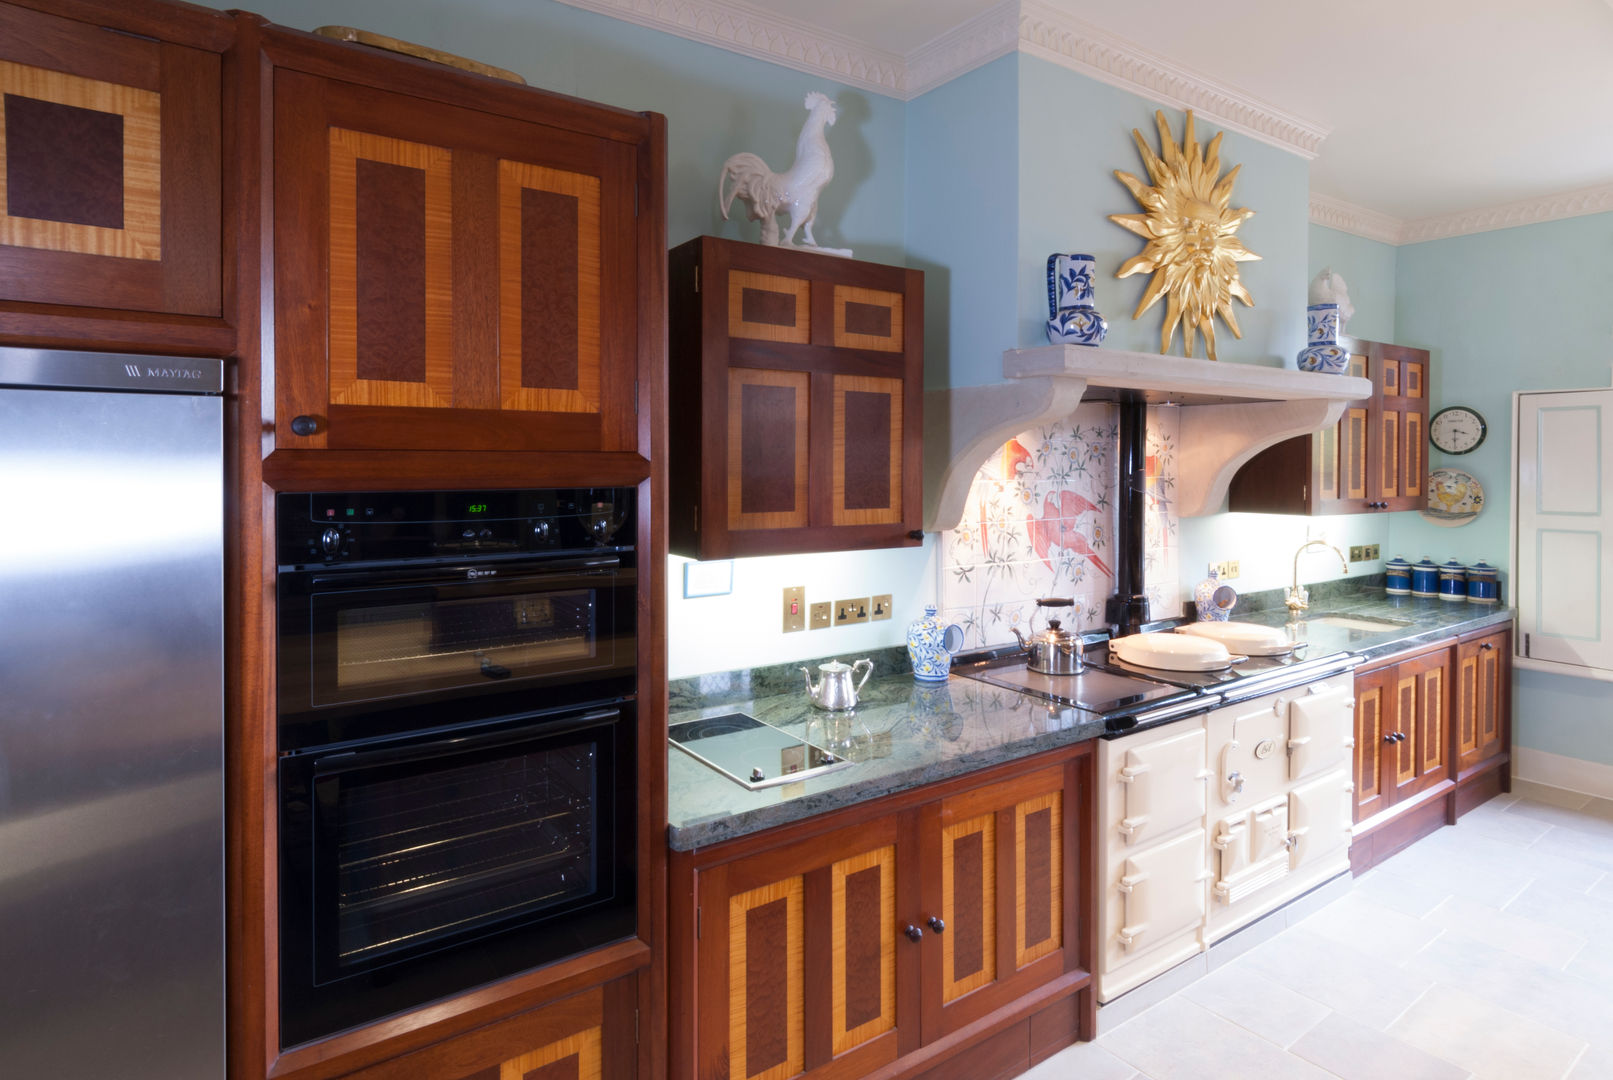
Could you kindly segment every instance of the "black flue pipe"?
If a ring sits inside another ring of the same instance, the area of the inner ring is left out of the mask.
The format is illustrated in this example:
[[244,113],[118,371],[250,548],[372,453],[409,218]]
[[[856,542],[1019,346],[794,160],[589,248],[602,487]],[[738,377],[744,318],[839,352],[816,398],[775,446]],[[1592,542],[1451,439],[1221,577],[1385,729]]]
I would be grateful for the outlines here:
[[1150,617],[1148,601],[1144,591],[1146,552],[1146,402],[1136,395],[1130,395],[1119,404],[1118,454],[1119,479],[1117,497],[1118,539],[1116,565],[1116,591],[1106,604],[1106,620],[1116,634],[1135,633]]

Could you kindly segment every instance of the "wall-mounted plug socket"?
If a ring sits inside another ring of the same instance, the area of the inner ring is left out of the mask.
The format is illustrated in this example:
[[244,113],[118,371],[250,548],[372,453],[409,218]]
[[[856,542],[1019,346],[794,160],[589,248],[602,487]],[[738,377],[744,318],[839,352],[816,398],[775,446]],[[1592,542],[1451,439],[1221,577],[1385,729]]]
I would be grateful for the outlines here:
[[832,604],[826,601],[811,603],[809,611],[809,625],[812,630],[827,628],[832,625]]
[[782,606],[782,633],[801,631],[806,628],[806,607],[804,587],[787,587],[783,589]]
[[1238,578],[1240,574],[1240,566],[1238,560],[1227,560],[1212,564],[1218,579],[1224,582]]
[[1365,557],[1364,553],[1365,549],[1363,545],[1352,545],[1349,549],[1349,561],[1352,563],[1363,561]]
[[834,626],[841,626],[867,622],[869,617],[870,599],[866,597],[841,600],[834,603]]
[[880,594],[872,597],[871,602],[870,619],[875,621],[882,620],[887,620],[891,618],[892,600],[892,594]]
[[1380,559],[1380,546],[1377,544],[1365,545],[1364,554],[1365,560],[1371,561]]

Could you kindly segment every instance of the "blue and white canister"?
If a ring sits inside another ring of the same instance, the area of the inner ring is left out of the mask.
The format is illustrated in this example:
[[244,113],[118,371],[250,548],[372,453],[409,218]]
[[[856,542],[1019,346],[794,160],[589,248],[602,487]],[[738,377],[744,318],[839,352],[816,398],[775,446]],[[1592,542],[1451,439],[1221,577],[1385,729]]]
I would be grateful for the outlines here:
[[1387,595],[1407,595],[1411,594],[1412,574],[1412,565],[1402,557],[1397,557],[1385,563],[1385,586]]
[[1482,560],[1466,568],[1467,580],[1467,598],[1470,603],[1494,604],[1499,602],[1499,591],[1498,570]]
[[1057,344],[1099,345],[1107,335],[1107,322],[1094,307],[1095,289],[1095,258],[1086,254],[1056,254],[1048,256],[1047,277],[1049,313],[1047,331],[1050,341]]
[[1323,303],[1307,306],[1307,346],[1297,356],[1298,370],[1327,374],[1339,374],[1345,370],[1348,360],[1348,353],[1337,341],[1340,326],[1339,307],[1338,303]]
[[1442,600],[1457,602],[1466,602],[1467,596],[1466,567],[1452,559],[1439,568],[1439,595]]
[[961,628],[956,625],[943,626],[937,617],[937,607],[927,604],[924,617],[910,623],[907,634],[907,645],[911,668],[915,679],[924,682],[944,682],[948,678],[952,656],[962,645],[963,635]]
[[1413,596],[1430,597],[1438,596],[1439,566],[1426,556],[1421,561],[1411,567],[1411,592]]

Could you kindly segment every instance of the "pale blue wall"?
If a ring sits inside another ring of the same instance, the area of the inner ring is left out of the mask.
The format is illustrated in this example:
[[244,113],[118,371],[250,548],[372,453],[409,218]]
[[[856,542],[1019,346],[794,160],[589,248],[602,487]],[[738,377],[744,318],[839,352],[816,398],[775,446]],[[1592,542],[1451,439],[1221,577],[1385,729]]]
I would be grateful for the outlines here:
[[[1405,246],[1398,251],[1396,287],[1396,341],[1431,349],[1433,369],[1432,409],[1463,403],[1477,409],[1489,423],[1486,442],[1471,454],[1451,458],[1432,450],[1430,466],[1450,465],[1472,473],[1485,486],[1487,507],[1473,524],[1457,529],[1439,529],[1412,515],[1397,515],[1390,534],[1395,549],[1468,562],[1480,558],[1504,567],[1508,558],[1511,498],[1510,481],[1511,392],[1519,390],[1608,386],[1613,352],[1613,214],[1602,214]],[[1613,765],[1613,685],[1520,670],[1515,672],[1515,741],[1522,746]]]
[[926,273],[926,385],[931,388],[976,385],[1002,381],[1001,353],[1014,343],[1015,280],[1014,238],[1020,211],[1014,179],[1018,156],[1018,131],[1011,121],[1018,107],[1018,71],[1023,58],[1012,53],[914,99],[907,107],[906,175],[909,179],[906,207],[907,263]]
[[[1138,128],[1155,153],[1160,153],[1153,103],[1040,58],[1025,56],[1020,59],[1020,217],[1018,229],[1019,345],[1046,345],[1045,261],[1052,252],[1081,252],[1095,255],[1098,269],[1097,305],[1111,327],[1104,347],[1157,353],[1165,305],[1162,299],[1138,322],[1131,317],[1152,274],[1115,279],[1119,266],[1144,248],[1142,239],[1108,220],[1106,215],[1142,212],[1133,197],[1113,174],[1115,168],[1149,181],[1130,131]],[[1223,171],[1243,164],[1233,192],[1233,206],[1256,209],[1238,235],[1263,260],[1240,264],[1241,279],[1256,301],[1253,308],[1234,303],[1243,338],[1240,342],[1217,320],[1217,348],[1222,360],[1293,366],[1295,354],[1303,347],[1308,235],[1308,165],[1302,158],[1229,131],[1220,146]],[[1184,114],[1168,107],[1165,111],[1176,143],[1181,144]],[[1197,140],[1206,145],[1220,127],[1196,117]],[[1171,352],[1181,355],[1180,333]],[[1202,338],[1195,355],[1204,357]]]
[[1397,247],[1314,224],[1309,227],[1308,275],[1311,279],[1329,267],[1344,278],[1356,313],[1346,327],[1349,334],[1369,340],[1395,342]]
[[668,121],[668,232],[671,245],[702,234],[754,239],[759,227],[743,220],[743,206],[735,204],[735,219],[724,223],[716,208],[716,175],[724,159],[739,150],[754,151],[780,172],[789,166],[805,112],[802,101],[809,90],[819,89],[837,98],[840,118],[828,134],[837,176],[824,192],[814,233],[825,246],[852,246],[858,258],[903,263],[904,104],[891,98],[841,86],[829,80],[546,0],[470,0],[452,4],[437,0],[250,0],[242,6],[282,24],[305,30],[328,24],[351,25],[427,45],[518,72],[534,86],[626,108],[664,113]]

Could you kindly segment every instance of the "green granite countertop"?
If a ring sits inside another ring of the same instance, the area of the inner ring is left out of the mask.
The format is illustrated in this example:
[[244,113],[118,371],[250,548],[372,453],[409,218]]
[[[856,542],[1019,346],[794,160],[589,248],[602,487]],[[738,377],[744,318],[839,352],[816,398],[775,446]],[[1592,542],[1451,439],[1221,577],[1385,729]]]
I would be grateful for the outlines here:
[[[880,658],[853,713],[829,713],[811,707],[797,669],[791,690],[788,670],[701,677],[696,685],[675,685],[670,722],[740,711],[855,761],[854,765],[810,780],[751,791],[669,745],[669,846],[674,850],[691,850],[1095,737],[1105,730],[1100,716],[956,676],[944,684],[918,683],[887,655]],[[1318,590],[1293,636],[1311,643],[1313,657],[1344,651],[1368,661],[1512,620],[1513,609],[1423,598],[1385,596],[1380,590]],[[1395,627],[1377,630],[1330,626],[1308,621],[1331,614],[1395,621]],[[1289,618],[1285,608],[1235,612],[1237,620],[1283,627]],[[701,692],[708,687],[725,687],[729,692]],[[735,696],[735,686],[751,695]]]

